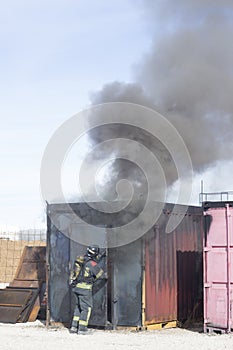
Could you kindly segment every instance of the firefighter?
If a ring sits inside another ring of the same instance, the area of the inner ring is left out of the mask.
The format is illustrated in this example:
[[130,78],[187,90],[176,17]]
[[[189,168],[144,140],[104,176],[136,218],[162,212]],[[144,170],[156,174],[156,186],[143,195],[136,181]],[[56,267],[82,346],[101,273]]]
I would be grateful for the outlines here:
[[70,332],[71,333],[87,334],[87,328],[89,320],[93,306],[93,297],[92,292],[93,284],[97,279],[104,278],[106,279],[106,275],[103,270],[98,264],[100,259],[99,252],[99,247],[96,245],[92,245],[87,248],[86,256],[81,256],[76,258],[70,280],[70,283],[72,287],[72,290],[75,296],[75,308],[71,325]]

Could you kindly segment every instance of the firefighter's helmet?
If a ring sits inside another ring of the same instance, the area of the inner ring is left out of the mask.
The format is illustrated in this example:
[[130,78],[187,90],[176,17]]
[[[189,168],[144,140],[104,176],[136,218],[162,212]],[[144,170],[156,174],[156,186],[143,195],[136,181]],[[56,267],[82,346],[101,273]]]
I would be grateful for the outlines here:
[[97,245],[90,245],[87,249],[87,255],[92,258],[95,258],[99,253],[99,246]]

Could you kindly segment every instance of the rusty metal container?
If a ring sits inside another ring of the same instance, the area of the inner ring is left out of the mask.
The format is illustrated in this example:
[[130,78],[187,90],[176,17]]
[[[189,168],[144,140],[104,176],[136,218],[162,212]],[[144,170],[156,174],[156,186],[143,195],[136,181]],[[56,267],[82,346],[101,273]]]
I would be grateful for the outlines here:
[[[189,207],[181,223],[169,234],[165,232],[165,227],[171,215],[180,215],[187,208],[181,205],[177,206],[178,211],[172,214],[173,204],[165,204],[162,213],[154,226],[146,233],[131,243],[113,248],[107,248],[107,252],[104,266],[108,273],[108,282],[94,294],[94,307],[89,325],[116,328],[122,326],[140,328],[146,328],[174,326],[180,321],[201,319],[203,315],[202,300],[203,287],[202,282],[203,272],[203,216],[201,207]],[[73,261],[76,255],[85,252],[86,246],[71,240],[72,230],[84,233],[88,238],[88,230],[84,223],[74,223],[70,214],[75,212],[80,218],[85,217],[85,221],[94,225],[105,227],[105,232],[102,238],[103,247],[108,238],[108,228],[119,218],[114,214],[104,214],[100,217],[87,203],[78,203],[74,204],[48,204],[47,256],[48,276],[47,282],[48,288],[48,301],[47,320],[48,324],[59,322],[70,324],[73,307],[72,293],[68,285],[69,263]],[[132,213],[128,212],[120,223],[130,218]]]
[[204,253],[204,331],[209,333],[213,332],[228,333],[233,330],[233,245],[233,202],[203,202],[205,218]]

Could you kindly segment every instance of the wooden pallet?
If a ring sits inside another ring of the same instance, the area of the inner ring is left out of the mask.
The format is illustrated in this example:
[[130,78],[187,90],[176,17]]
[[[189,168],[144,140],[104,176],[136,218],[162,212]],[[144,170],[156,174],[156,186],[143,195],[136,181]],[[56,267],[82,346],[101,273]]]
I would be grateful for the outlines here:
[[165,322],[158,323],[147,325],[145,326],[147,330],[158,330],[166,328],[173,328],[177,327],[177,321],[169,321]]
[[129,326],[118,326],[117,325],[116,330],[125,330],[140,331],[153,330],[157,330],[169,328],[173,328],[177,327],[177,321],[166,321],[168,322],[163,322],[141,326],[127,327]]

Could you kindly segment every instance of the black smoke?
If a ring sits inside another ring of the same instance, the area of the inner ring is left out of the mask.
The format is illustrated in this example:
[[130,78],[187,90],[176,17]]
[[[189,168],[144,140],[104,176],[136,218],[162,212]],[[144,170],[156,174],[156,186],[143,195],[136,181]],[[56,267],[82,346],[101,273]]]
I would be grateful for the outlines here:
[[[134,67],[134,82],[128,83],[115,81],[107,83],[101,90],[91,95],[92,105],[110,102],[129,102],[139,104],[160,111],[176,128],[185,142],[191,157],[194,171],[199,172],[214,164],[219,160],[232,158],[233,142],[232,134],[233,120],[233,101],[232,97],[233,85],[233,47],[232,43],[233,31],[233,3],[229,1],[205,0],[195,0],[189,1],[181,0],[175,1],[171,0],[159,1],[146,0],[136,2],[143,7],[145,17],[148,22],[153,38],[150,51],[142,55],[142,59]],[[157,140],[149,136],[143,131],[139,132],[133,129],[118,126],[114,128],[108,126],[90,134],[91,143],[95,144],[110,138],[127,136],[144,144],[154,152],[161,162],[166,176],[166,180],[169,186],[177,179],[177,173],[169,152]],[[142,192],[144,184],[140,171],[137,176],[135,170],[130,163],[123,163],[116,160],[107,171],[112,173],[111,181],[116,182],[122,174],[133,183],[142,183]],[[108,159],[107,149],[94,157]],[[117,159],[117,148],[114,153]],[[124,164],[124,170],[120,169]]]

